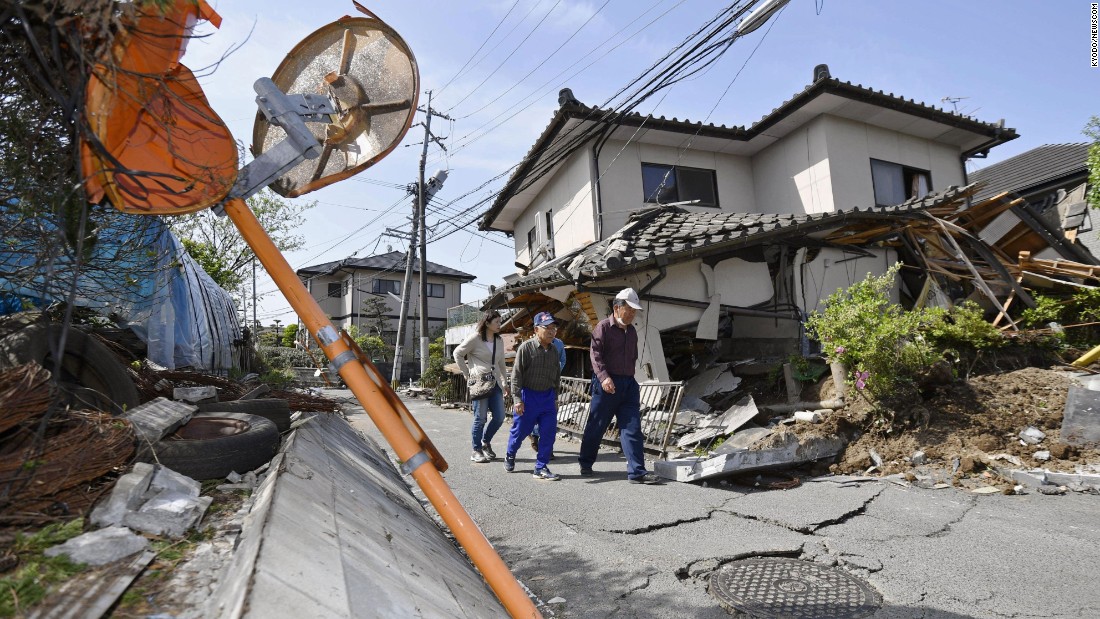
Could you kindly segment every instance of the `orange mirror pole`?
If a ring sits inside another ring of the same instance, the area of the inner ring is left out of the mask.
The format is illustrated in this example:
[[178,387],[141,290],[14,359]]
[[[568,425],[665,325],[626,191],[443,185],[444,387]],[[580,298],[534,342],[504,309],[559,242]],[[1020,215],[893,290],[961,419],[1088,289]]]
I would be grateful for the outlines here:
[[243,200],[235,198],[224,202],[224,209],[306,327],[323,348],[343,379],[402,462],[402,473],[411,474],[511,616],[517,618],[541,618],[541,614],[509,569],[457,499],[431,460],[402,421],[391,400],[396,397],[387,382],[376,374],[372,377],[337,332]]

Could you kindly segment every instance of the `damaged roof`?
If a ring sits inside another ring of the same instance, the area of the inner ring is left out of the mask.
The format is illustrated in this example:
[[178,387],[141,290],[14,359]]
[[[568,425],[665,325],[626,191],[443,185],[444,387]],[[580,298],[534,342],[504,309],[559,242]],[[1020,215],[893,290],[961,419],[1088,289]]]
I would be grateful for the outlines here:
[[[301,268],[295,272],[299,275],[330,275],[342,270],[360,270],[397,271],[405,269],[405,252],[392,251],[388,253],[360,258],[339,260]],[[429,275],[459,279],[463,281],[473,281],[476,276],[439,264],[427,260],[427,271]],[[413,265],[414,270],[419,268],[419,259],[414,256]]]
[[519,194],[535,194],[548,179],[550,171],[570,154],[597,137],[588,131],[601,125],[612,127],[610,138],[617,138],[615,131],[625,131],[621,139],[645,142],[653,132],[691,134],[696,148],[743,156],[752,156],[819,115],[829,114],[957,146],[965,157],[1019,137],[1014,129],[1004,127],[1002,122],[990,123],[874,89],[824,76],[814,82],[747,128],[710,124],[631,113],[622,114],[614,110],[586,106],[565,89],[559,99],[561,105],[543,132],[515,170],[479,223],[479,229],[511,232],[511,227],[495,223],[508,203]]
[[1002,161],[978,170],[969,174],[969,181],[984,184],[974,195],[974,201],[980,201],[1004,192],[1012,192],[1022,194],[1043,189],[1046,185],[1060,183],[1070,177],[1081,175],[1082,179],[1088,174],[1087,160],[1090,143],[1068,143],[1043,145]]
[[917,217],[931,208],[954,208],[974,187],[953,187],[891,207],[856,208],[816,214],[775,214],[691,212],[675,206],[658,207],[635,213],[623,228],[607,239],[586,246],[548,262],[502,289],[498,293],[515,293],[567,283],[603,278],[658,264],[658,259],[671,263],[761,244],[770,241],[834,229],[850,223],[874,220],[896,220],[909,214]]

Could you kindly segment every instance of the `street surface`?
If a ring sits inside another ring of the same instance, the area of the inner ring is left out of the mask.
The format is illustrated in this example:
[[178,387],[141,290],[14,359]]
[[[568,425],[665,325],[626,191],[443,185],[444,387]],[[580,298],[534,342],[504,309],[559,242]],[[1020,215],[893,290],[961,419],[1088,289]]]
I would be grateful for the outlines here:
[[[569,618],[718,618],[730,616],[707,591],[708,575],[725,562],[761,555],[801,558],[839,567],[865,580],[884,600],[874,617],[883,619],[1090,618],[1100,617],[1100,571],[1096,549],[1100,548],[1100,497],[1070,493],[1064,496],[1024,495],[976,495],[953,489],[927,490],[881,481],[806,481],[795,489],[758,491],[742,486],[715,484],[707,486],[670,482],[654,486],[627,483],[624,460],[616,449],[603,448],[593,477],[580,477],[577,461],[579,439],[558,438],[550,469],[563,480],[551,483],[531,478],[535,454],[526,442],[518,451],[516,471],[508,475],[502,468],[508,421],[492,443],[499,460],[484,465],[470,462],[470,411],[441,409],[422,399],[405,399],[407,406],[450,464],[445,480],[522,583],[538,596],[544,615]],[[326,392],[344,402],[353,426],[388,447],[349,391]]]

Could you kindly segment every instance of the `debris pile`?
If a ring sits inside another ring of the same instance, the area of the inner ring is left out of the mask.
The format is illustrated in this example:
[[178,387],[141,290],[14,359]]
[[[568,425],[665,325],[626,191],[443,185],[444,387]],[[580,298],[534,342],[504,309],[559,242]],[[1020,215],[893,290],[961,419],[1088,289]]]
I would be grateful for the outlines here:
[[35,362],[0,372],[0,410],[5,411],[0,423],[0,524],[24,524],[45,522],[84,512],[109,486],[109,480],[103,477],[128,463],[134,452],[134,431],[127,422],[98,411],[51,409],[49,382],[50,373]]

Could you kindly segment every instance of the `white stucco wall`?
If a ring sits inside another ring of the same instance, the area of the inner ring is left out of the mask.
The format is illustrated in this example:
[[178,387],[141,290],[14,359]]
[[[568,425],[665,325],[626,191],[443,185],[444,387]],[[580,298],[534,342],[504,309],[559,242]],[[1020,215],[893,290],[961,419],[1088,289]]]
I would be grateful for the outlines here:
[[951,185],[963,185],[963,177],[957,148],[846,119],[826,116],[820,120],[825,128],[832,179],[833,201],[836,208],[869,207],[875,204],[870,165],[871,158],[929,171],[931,175],[931,190],[940,191]]
[[[824,311],[824,301],[837,290],[845,289],[858,282],[863,280],[870,274],[878,277],[897,262],[897,255],[895,250],[889,248],[871,251],[877,255],[868,257],[834,248],[823,248],[813,260],[803,264],[801,268],[802,284],[802,297],[795,302],[807,313]],[[898,291],[896,287],[890,293],[890,302],[897,303],[899,299]]]
[[577,151],[555,172],[554,176],[516,221],[514,235],[516,261],[531,266],[532,254],[527,241],[528,232],[537,222],[539,242],[546,239],[545,213],[551,210],[554,228],[554,249],[557,256],[595,240],[590,158],[592,149],[586,147]]
[[793,132],[753,157],[752,167],[757,213],[810,213],[829,212],[834,211],[832,169],[827,141],[827,125],[823,117],[819,117],[800,129]]
[[[631,213],[656,206],[644,201],[641,167],[642,162],[715,170],[719,208],[684,206],[686,210],[696,212],[756,212],[752,170],[748,158],[717,153],[644,143],[625,143],[621,141],[608,141],[601,151],[599,161],[601,172],[601,191],[603,218],[603,233],[605,238],[624,226]],[[684,144],[689,143],[691,135],[684,135]]]

